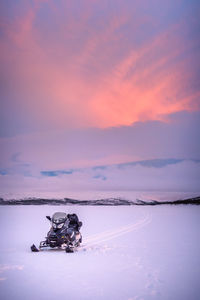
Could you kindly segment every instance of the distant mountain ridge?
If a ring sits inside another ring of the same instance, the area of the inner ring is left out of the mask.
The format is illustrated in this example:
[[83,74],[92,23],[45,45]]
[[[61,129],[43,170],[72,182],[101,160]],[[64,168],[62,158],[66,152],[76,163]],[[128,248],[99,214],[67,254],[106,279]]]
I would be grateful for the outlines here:
[[78,205],[85,206],[83,205],[90,206],[125,206],[130,205],[128,206],[134,205],[138,206],[142,206],[169,205],[176,205],[185,204],[200,205],[200,195],[199,197],[184,199],[169,201],[165,200],[166,201],[149,200],[147,201],[138,199],[134,201],[120,198],[109,198],[93,200],[80,200],[68,198],[60,199],[48,199],[29,197],[31,198],[19,199],[20,200],[14,199],[5,200],[2,198],[0,198],[0,205]]

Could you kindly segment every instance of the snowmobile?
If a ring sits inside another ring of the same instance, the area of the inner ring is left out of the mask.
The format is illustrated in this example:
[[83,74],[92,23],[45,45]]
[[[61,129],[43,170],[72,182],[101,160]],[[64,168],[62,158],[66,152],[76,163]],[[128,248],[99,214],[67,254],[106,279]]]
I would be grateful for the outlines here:
[[30,249],[34,252],[37,252],[44,248],[48,247],[53,248],[57,247],[58,248],[65,249],[66,252],[74,252],[80,244],[82,241],[82,236],[79,230],[82,225],[82,222],[79,222],[78,218],[76,214],[68,214],[61,212],[57,212],[53,214],[52,219],[49,215],[45,217],[51,222],[51,227],[49,231],[45,240],[40,242],[39,249],[33,244]]

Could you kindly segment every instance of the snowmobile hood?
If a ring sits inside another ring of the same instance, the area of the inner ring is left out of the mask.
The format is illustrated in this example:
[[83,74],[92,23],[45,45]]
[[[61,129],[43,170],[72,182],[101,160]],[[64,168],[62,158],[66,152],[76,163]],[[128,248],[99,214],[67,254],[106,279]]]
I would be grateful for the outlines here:
[[57,212],[53,214],[52,218],[52,222],[57,224],[62,223],[64,223],[67,219],[67,214],[62,212]]

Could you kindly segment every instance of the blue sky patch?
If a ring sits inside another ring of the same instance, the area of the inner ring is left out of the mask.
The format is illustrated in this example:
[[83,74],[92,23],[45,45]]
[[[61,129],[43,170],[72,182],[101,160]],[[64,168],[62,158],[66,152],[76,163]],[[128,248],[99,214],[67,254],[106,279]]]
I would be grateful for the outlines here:
[[98,175],[93,176],[94,179],[100,179],[105,181],[106,179],[107,181],[107,177],[103,175],[98,174]]
[[58,170],[54,171],[42,171],[40,172],[42,176],[53,177],[55,177],[61,175],[71,175],[73,172],[73,170]]
[[127,166],[133,166],[140,165],[144,167],[152,168],[160,168],[164,167],[168,165],[176,164],[184,161],[184,159],[180,159],[171,158],[167,159],[159,159],[145,160],[132,162],[119,164],[116,166],[119,168],[123,168]]
[[8,173],[9,172],[5,169],[0,169],[0,175],[7,175]]

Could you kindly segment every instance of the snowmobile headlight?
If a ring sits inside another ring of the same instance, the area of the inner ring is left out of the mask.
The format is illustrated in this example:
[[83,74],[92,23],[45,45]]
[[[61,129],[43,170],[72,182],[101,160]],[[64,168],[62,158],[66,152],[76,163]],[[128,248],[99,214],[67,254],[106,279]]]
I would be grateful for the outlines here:
[[57,225],[57,229],[58,227],[59,229],[63,227],[64,223],[61,223]]
[[55,223],[52,223],[52,225],[54,229],[58,227],[57,226]]

